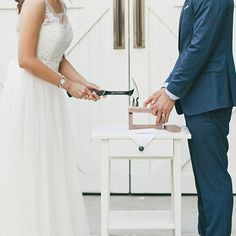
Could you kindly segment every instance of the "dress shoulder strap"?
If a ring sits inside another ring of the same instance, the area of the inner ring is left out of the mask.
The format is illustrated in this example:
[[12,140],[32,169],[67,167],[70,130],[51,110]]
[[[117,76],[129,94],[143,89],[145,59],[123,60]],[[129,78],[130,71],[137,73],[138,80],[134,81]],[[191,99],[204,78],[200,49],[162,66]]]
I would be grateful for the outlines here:
[[60,0],[62,11],[63,12],[58,13],[57,14],[51,5],[48,1],[49,0],[45,0],[46,7],[45,14],[45,19],[44,24],[48,24],[53,22],[57,22],[65,26],[69,25],[68,24],[68,21],[66,13],[66,5],[63,0]]
[[52,12],[52,10],[50,4],[49,5],[48,0],[45,0],[46,10],[46,14],[50,12]]
[[[48,1],[49,0],[45,0],[46,6],[46,10],[54,14],[54,15],[59,14],[60,14],[60,13],[56,13],[52,6],[51,5]],[[66,11],[66,5],[63,0],[60,0],[61,8],[62,8],[62,12],[61,13],[65,13]]]

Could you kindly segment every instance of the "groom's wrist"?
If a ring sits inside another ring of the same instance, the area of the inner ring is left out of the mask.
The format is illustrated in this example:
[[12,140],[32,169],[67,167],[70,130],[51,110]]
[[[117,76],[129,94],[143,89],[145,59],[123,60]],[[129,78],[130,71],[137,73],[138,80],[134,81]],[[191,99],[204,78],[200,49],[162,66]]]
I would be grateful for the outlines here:
[[165,92],[170,99],[175,101],[179,99],[179,97],[178,97],[170,92],[169,92],[167,88],[165,88]]

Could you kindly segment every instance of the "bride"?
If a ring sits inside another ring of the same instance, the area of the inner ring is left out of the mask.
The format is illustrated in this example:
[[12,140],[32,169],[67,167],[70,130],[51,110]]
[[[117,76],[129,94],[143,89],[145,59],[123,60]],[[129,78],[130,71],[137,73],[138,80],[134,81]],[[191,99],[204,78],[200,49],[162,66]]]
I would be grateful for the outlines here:
[[73,143],[66,108],[65,95],[64,90],[76,98],[96,101],[100,98],[90,90],[99,89],[96,85],[88,82],[79,74],[65,57],[64,53],[72,41],[72,30],[66,14],[66,6],[62,0],[17,0],[20,15],[19,34],[18,59],[11,62],[9,66],[7,75],[1,95],[0,104],[0,236],[89,236],[89,229],[81,192],[79,188],[78,175],[76,167],[75,147]]

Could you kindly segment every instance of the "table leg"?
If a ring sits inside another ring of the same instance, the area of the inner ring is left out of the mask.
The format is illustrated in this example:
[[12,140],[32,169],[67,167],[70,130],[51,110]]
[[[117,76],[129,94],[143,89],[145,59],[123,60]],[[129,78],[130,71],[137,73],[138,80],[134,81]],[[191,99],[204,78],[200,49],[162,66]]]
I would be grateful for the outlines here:
[[174,203],[173,208],[174,212],[175,230],[175,236],[181,236],[181,171],[182,173],[181,166],[181,140],[174,140],[174,150],[173,169],[173,199]]
[[108,223],[109,225],[109,217],[110,197],[110,165],[108,149],[108,140],[102,140],[101,143],[101,236],[109,236]]

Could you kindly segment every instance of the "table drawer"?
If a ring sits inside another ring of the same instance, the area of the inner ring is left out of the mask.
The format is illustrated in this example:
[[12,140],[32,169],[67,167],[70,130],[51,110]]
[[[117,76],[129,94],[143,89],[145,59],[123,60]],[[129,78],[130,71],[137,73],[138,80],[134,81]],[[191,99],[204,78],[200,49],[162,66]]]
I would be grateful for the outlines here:
[[173,141],[174,140],[170,139],[152,140],[143,150],[134,141],[128,139],[126,140],[109,140],[109,156],[112,157],[143,157],[141,156],[148,157],[159,157],[157,156],[164,157],[169,157],[173,156]]

